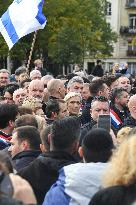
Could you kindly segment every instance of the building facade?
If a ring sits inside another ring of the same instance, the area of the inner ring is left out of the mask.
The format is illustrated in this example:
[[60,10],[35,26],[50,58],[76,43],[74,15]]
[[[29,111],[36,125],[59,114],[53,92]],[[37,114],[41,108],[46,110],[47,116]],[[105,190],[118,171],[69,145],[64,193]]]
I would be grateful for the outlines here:
[[[132,74],[136,74],[136,0],[108,0],[107,5],[106,17],[107,21],[111,26],[112,29],[117,33],[118,37],[117,43],[114,44],[114,51],[112,57],[105,59],[101,59],[104,63],[104,67],[105,71],[110,71],[111,68],[114,63],[123,63],[127,62],[129,66],[129,72]],[[92,69],[95,64],[96,60],[86,58],[84,62],[84,68],[89,71],[90,74],[92,70]]]

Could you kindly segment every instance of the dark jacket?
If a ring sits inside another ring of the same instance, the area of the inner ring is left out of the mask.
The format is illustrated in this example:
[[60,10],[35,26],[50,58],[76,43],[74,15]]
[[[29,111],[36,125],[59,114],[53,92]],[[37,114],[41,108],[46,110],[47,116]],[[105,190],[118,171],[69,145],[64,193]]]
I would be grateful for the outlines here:
[[42,204],[42,203],[44,199],[45,195],[50,188],[56,181],[59,175],[58,171],[62,167],[76,162],[75,158],[74,158],[69,154],[65,152],[59,152],[51,151],[53,152],[48,152],[41,155],[32,163],[28,166],[19,172],[18,174],[27,180],[31,185],[37,198],[38,204]]
[[87,133],[92,129],[95,124],[96,126],[97,121],[96,123],[91,117],[91,121],[90,122],[85,124],[85,125],[81,127],[81,134],[79,142],[79,145],[83,144],[82,143],[82,141]]
[[29,151],[23,151],[19,153],[12,158],[13,166],[16,171],[18,171],[22,169],[27,166],[41,154],[41,151],[27,150]]
[[20,202],[8,197],[4,196],[0,196],[0,205],[24,205],[24,203]]
[[103,69],[101,65],[96,65],[92,73],[91,74],[95,76],[102,77],[104,73]]
[[5,133],[1,130],[0,131],[0,150],[2,150],[9,146],[10,146],[10,142],[9,141],[11,138],[11,136]]
[[91,121],[91,117],[90,113],[91,105],[93,99],[94,98],[90,96],[84,104],[83,102],[82,110],[81,121],[82,125],[86,125],[85,124],[90,122]]
[[46,117],[45,118],[47,125],[52,125],[54,121],[53,119],[50,119]]
[[123,186],[123,185],[121,186],[115,186],[104,189],[96,193],[89,204],[90,205],[131,205],[136,199],[136,185]]
[[134,118],[130,116],[130,117],[127,118],[124,122],[124,126],[135,127],[136,125],[136,119],[134,119]]
[[124,122],[125,119],[130,115],[129,110],[127,107],[124,107],[122,111],[121,111],[115,107],[115,105],[111,103],[110,105],[110,109],[111,109],[118,115],[122,122]]

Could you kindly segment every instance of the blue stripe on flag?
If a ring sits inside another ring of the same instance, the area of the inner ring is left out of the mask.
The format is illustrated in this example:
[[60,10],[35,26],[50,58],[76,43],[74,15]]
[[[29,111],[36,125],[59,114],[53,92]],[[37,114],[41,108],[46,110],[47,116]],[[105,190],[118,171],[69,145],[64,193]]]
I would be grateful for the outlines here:
[[12,43],[15,44],[19,39],[18,35],[17,34],[13,24],[12,23],[9,13],[9,10],[8,10],[2,15],[1,20],[8,34],[10,39],[11,39]]
[[42,13],[42,9],[44,1],[45,0],[41,0],[41,1],[38,6],[38,13],[36,17],[36,18],[41,25],[45,23],[46,19],[44,15]]
[[117,124],[113,119],[112,117],[111,120],[111,124],[117,129],[119,128],[119,124],[118,126]]

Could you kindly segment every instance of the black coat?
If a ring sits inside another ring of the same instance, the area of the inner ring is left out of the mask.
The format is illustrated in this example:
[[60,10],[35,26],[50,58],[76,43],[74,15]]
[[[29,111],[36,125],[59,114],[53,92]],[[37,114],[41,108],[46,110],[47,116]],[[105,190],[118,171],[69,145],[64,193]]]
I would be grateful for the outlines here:
[[131,205],[136,199],[136,185],[125,186],[121,185],[123,186],[115,186],[104,189],[96,193],[93,197],[89,205]]
[[30,183],[33,189],[37,199],[38,203],[38,204],[42,204],[42,203],[44,199],[45,195],[50,188],[56,181],[59,175],[58,171],[64,166],[67,165],[71,164],[76,162],[76,160],[69,154],[65,152],[55,152],[51,151],[53,152],[48,152],[41,155],[32,163],[27,167],[20,171],[18,174],[25,179]]
[[117,130],[118,133],[118,130],[122,128],[124,123],[126,120],[130,115],[129,109],[126,107],[124,107],[122,111],[121,111],[115,107],[115,106],[112,102],[110,105],[110,109],[114,111],[120,119],[122,122],[119,127],[120,128],[116,128],[112,122],[112,126],[113,126],[115,130]]
[[136,119],[135,119],[132,117],[128,117],[124,122],[124,126],[128,126],[134,128],[132,127],[136,127]]
[[12,158],[13,166],[16,171],[18,171],[22,169],[27,166],[41,154],[41,151],[27,150],[28,151],[23,151],[19,153]]
[[96,65],[92,73],[91,74],[95,76],[102,77],[104,73],[103,69],[101,65]]
[[91,104],[93,99],[94,98],[90,96],[84,104],[82,110],[81,121],[82,125],[86,125],[85,124],[90,122],[91,120],[91,113],[90,115]]
[[94,124],[95,126],[97,122],[95,122],[91,117],[91,121],[90,122],[85,124],[85,125],[81,127],[81,134],[79,142],[79,145],[81,145],[83,140],[85,136],[94,126]]
[[0,196],[0,205],[25,205],[21,202],[19,202],[11,198],[3,196]]

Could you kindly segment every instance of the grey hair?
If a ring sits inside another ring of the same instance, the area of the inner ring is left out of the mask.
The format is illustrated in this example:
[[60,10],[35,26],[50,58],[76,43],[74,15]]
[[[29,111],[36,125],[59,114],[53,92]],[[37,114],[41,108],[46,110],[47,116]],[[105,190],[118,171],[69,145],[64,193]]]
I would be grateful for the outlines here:
[[35,75],[40,75],[42,78],[41,73],[39,70],[32,70],[30,73],[30,78],[34,77],[32,76]]
[[79,76],[77,76],[73,77],[69,82],[68,81],[67,88],[70,88],[72,84],[76,82],[82,84],[84,83],[83,79]]
[[0,69],[0,73],[6,73],[10,74],[10,72],[6,69]]
[[41,80],[50,80],[55,78],[51,75],[46,75],[44,76],[43,76]]

